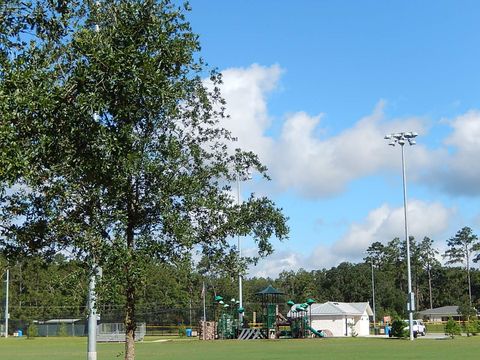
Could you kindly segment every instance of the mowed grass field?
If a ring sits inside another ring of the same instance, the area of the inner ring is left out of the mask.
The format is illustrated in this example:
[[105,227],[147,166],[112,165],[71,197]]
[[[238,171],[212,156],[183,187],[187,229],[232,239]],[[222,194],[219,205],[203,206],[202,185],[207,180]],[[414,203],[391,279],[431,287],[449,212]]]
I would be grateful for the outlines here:
[[[309,360],[327,359],[329,360],[374,359],[384,360],[401,359],[441,360],[446,359],[480,359],[480,337],[457,337],[453,340],[419,339],[413,342],[405,340],[382,338],[344,338],[289,340],[268,340],[246,341],[231,340],[219,341],[175,340],[164,342],[157,342],[153,339],[138,343],[136,349],[136,360],[152,360],[156,359],[173,360]],[[26,339],[13,338],[5,339],[1,338],[0,343],[0,360],[86,360],[86,338],[44,338]],[[123,344],[98,344],[98,360],[118,360],[123,358]]]

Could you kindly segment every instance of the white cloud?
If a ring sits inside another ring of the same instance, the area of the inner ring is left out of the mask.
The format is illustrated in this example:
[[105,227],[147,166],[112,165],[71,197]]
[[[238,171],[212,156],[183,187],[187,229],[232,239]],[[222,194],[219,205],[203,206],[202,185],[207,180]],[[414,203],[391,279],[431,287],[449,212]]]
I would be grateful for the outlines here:
[[[302,267],[308,270],[315,269],[329,268],[337,265],[342,262],[346,261],[355,263],[360,261],[364,258],[366,249],[374,242],[378,241],[385,244],[396,237],[404,240],[404,216],[403,207],[393,208],[385,204],[370,212],[362,222],[351,224],[346,233],[332,245],[321,243],[308,255],[301,254],[297,252],[280,252],[260,262],[259,267],[251,269],[251,276],[267,276],[276,277],[282,270],[296,270]],[[443,249],[444,238],[448,237],[445,233],[449,230],[450,219],[454,217],[456,209],[448,208],[437,202],[426,202],[418,200],[413,200],[408,204],[409,234],[419,240],[426,236],[440,240],[434,245]]]
[[264,134],[271,124],[271,120],[268,114],[267,107],[267,97],[268,93],[276,88],[281,74],[282,70],[277,64],[270,67],[264,67],[254,64],[247,68],[233,68],[222,71],[223,79],[223,83],[221,87],[222,94],[227,102],[226,113],[231,117],[227,119],[221,124],[226,128],[231,131],[233,135],[239,139],[239,143],[234,146],[239,146],[245,150],[250,150],[256,152],[261,158],[270,151],[273,140]]
[[[323,138],[318,135],[324,133],[321,128],[323,115],[311,116],[301,111],[287,116],[282,123],[280,137],[276,139],[266,135],[272,124],[268,115],[267,102],[267,94],[276,88],[282,71],[279,66],[264,67],[257,65],[244,69],[228,69],[223,72],[224,83],[222,87],[222,93],[227,102],[227,113],[231,116],[223,125],[239,139],[238,146],[256,152],[267,166],[278,190],[293,189],[298,193],[308,197],[322,197],[334,195],[344,190],[348,182],[359,177],[369,175],[380,169],[392,167],[392,162],[398,167],[399,161],[392,161],[396,154],[388,149],[383,138],[386,133],[406,130],[421,132],[425,131],[425,120],[414,118],[385,121],[383,112],[384,102],[380,101],[371,115],[359,120],[351,127],[332,137]],[[423,147],[418,148],[411,165],[431,163]]]
[[448,122],[453,131],[446,139],[444,143],[450,149],[444,149],[441,161],[436,162],[437,166],[430,167],[428,174],[424,175],[423,180],[425,183],[436,186],[442,190],[455,195],[480,195],[480,167],[474,165],[480,157],[480,111],[470,111]]
[[302,265],[303,256],[295,252],[282,251],[278,251],[273,254],[267,258],[260,260],[256,266],[252,266],[248,275],[246,276],[253,277],[268,277],[275,278],[283,271],[294,270],[298,270]]
[[[378,241],[385,243],[396,237],[404,240],[404,212],[403,207],[393,208],[385,204],[380,207],[371,211],[363,223],[357,224],[352,224],[346,234],[332,246],[332,252],[340,259],[350,260],[355,259],[362,259],[365,251],[371,243]],[[408,202],[408,215],[409,235],[414,237],[419,240],[426,236],[433,238],[443,233],[448,229],[449,219],[455,214],[455,210],[447,208],[437,202],[426,202],[418,200]]]

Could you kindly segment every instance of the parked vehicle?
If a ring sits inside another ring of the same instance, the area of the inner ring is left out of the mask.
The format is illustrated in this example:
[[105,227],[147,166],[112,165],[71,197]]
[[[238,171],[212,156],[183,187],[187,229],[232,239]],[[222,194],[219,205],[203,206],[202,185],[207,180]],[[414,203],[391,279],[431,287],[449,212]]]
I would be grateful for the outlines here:
[[[426,327],[422,320],[416,319],[418,320],[413,320],[413,334],[415,338],[419,335],[424,336],[426,335]],[[405,328],[406,331],[409,331],[409,322],[410,321],[406,320],[405,321],[407,325]]]

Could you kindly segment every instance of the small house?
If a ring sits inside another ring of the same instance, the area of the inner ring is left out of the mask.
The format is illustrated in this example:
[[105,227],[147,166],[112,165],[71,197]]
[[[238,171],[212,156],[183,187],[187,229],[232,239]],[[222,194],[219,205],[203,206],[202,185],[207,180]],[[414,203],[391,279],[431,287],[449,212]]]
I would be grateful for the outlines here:
[[432,322],[437,322],[448,321],[449,317],[455,320],[461,320],[462,316],[459,312],[459,306],[444,306],[441,307],[420,311],[419,314],[422,318],[426,319]]
[[[320,304],[316,303],[312,304],[305,314],[310,320],[311,326],[314,330],[326,332],[328,335],[337,337],[346,336],[368,336],[370,332],[370,317],[374,315],[370,305],[366,302],[353,303],[333,302],[327,302]],[[298,305],[293,305],[288,314],[289,318],[295,316],[295,313],[291,311]]]

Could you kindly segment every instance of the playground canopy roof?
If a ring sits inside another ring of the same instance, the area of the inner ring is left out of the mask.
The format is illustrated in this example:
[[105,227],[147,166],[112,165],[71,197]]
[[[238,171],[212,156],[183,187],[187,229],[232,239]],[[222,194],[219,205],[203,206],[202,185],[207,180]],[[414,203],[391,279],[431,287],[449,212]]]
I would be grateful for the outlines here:
[[284,295],[284,293],[275,288],[271,285],[269,285],[269,286],[257,293],[255,294],[258,295]]

